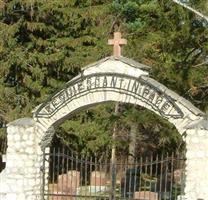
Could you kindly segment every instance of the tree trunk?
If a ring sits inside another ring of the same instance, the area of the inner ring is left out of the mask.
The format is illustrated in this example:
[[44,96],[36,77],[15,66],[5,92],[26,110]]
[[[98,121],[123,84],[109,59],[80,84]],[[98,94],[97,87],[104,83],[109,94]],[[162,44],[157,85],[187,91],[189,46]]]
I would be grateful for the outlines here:
[[131,124],[130,133],[130,137],[129,150],[129,154],[128,158],[129,164],[133,164],[134,163],[135,155],[136,144],[137,132],[138,126],[136,122],[134,122]]
[[[115,122],[113,131],[113,135],[112,136],[113,142],[111,154],[111,161],[114,165],[116,161],[116,148],[114,143],[116,138],[117,126],[117,122]],[[118,114],[119,103],[117,102],[115,106],[115,110],[114,111],[115,115],[119,115]]]
[[[110,200],[114,200],[115,198],[116,181],[116,170],[115,172],[116,168],[115,166],[116,162],[116,149],[115,142],[116,138],[117,126],[117,122],[115,122],[113,131],[113,135],[112,136],[113,142],[111,154],[111,168],[112,180],[111,187]],[[115,110],[114,111],[115,115],[119,115],[118,114],[119,103],[117,102],[115,106]]]

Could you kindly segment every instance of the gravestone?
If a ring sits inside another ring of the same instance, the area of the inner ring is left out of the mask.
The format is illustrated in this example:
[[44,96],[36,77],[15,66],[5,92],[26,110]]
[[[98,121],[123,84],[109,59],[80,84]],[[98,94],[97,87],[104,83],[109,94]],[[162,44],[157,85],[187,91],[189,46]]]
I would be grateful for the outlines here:
[[[64,192],[59,190],[61,189],[58,189],[58,184],[52,183],[53,184],[49,184],[49,189],[48,187],[49,194],[51,194],[48,199],[51,200],[72,200],[75,198],[71,196],[62,196],[60,195],[67,194],[71,195],[71,193],[69,192]],[[61,174],[60,176],[62,176]],[[58,196],[59,195],[61,196]]]
[[58,192],[62,192],[67,194],[76,195],[77,188],[79,187],[80,183],[80,173],[79,171],[71,170],[72,171],[68,171],[67,174],[62,174],[58,176],[58,182],[57,186]]
[[174,182],[177,184],[182,184],[183,173],[183,169],[178,169],[174,171]]
[[[49,184],[49,193],[53,194],[51,195],[53,196],[49,196],[49,200],[73,200],[76,198],[72,195],[76,195],[77,189],[79,187],[80,181],[80,173],[79,171],[71,170],[73,171],[68,171],[68,173],[66,174],[62,174],[58,176],[58,182],[56,185],[55,183]],[[68,196],[61,196],[62,195],[70,195]],[[60,193],[60,196],[55,196],[55,195],[59,195]],[[73,196],[70,196],[71,195]]]
[[98,192],[102,192],[106,190],[107,188],[106,183],[107,185],[107,181],[105,172],[98,171],[94,171],[91,173],[90,182],[90,192],[94,193]]
[[51,193],[57,193],[58,189],[57,191],[57,184],[53,183],[50,183],[48,187],[48,192]]
[[158,194],[154,192],[146,191],[138,191],[140,192],[135,192],[134,195],[134,199],[137,200],[158,200]]
[[[73,197],[69,197],[59,196],[51,196],[50,195],[49,200],[73,200]],[[57,194],[58,194],[58,193],[57,192]]]
[[60,194],[60,195],[64,193],[58,191],[58,184],[53,183],[48,185],[48,190],[49,194],[53,194],[48,196],[50,197],[47,199],[52,200],[72,200],[72,198],[70,197],[56,196],[54,196]]
[[63,194],[63,193],[58,191],[58,185],[54,183],[55,184],[49,184],[49,189],[48,187],[49,194],[53,194],[51,195],[50,195],[48,199],[51,200],[72,200],[72,198],[70,197],[56,196],[54,195]]
[[91,186],[102,186],[106,185],[106,176],[105,172],[95,171],[94,170],[91,174],[91,180],[90,182]]

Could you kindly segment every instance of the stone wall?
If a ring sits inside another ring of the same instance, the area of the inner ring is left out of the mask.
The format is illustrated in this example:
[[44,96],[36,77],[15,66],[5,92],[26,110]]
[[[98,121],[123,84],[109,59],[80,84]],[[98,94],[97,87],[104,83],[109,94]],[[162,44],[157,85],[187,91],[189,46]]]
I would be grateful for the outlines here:
[[5,176],[5,171],[2,171],[0,175],[0,200],[6,200],[6,191]]
[[208,144],[208,131],[203,129],[199,129],[197,128],[195,129],[187,130],[186,143],[187,152],[186,155],[187,160],[186,163],[186,181],[185,194],[187,200],[195,200],[200,199],[207,200],[208,198]]
[[[40,200],[42,196],[41,193],[43,176],[41,171],[43,164],[42,156],[43,154],[40,144],[43,145],[50,141],[50,137],[46,137],[48,132],[44,134],[38,125],[38,123],[28,118],[24,118],[13,122],[8,125],[8,146],[6,158],[6,168],[0,175],[0,200]],[[189,127],[186,132],[186,138],[185,136],[187,150],[186,159],[187,157],[186,166],[186,179],[184,200],[195,200],[199,199],[208,200],[208,192],[207,188],[208,182],[208,133],[206,127]],[[46,161],[45,166],[47,175],[48,169],[48,164]],[[49,152],[49,148],[46,148],[46,153]],[[208,124],[207,120],[204,120],[205,124]],[[47,178],[46,174],[45,178]]]
[[15,121],[9,124],[7,129],[8,137],[8,145],[6,157],[6,168],[3,173],[4,183],[3,181],[4,189],[2,192],[6,193],[6,197],[2,197],[2,200],[36,200],[40,199],[40,195],[41,175],[40,171],[42,163],[42,152],[39,144],[40,142],[40,138],[37,133],[37,128],[36,123],[31,119],[27,118],[23,118]]

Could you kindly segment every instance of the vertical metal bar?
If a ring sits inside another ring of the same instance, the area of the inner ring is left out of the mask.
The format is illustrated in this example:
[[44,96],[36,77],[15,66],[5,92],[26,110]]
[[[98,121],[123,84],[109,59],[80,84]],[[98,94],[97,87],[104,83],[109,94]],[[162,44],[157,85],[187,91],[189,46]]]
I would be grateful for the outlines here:
[[92,163],[93,165],[92,159],[93,161],[92,156],[90,156],[90,175],[89,173],[90,177],[90,196],[92,196],[91,191],[91,181],[92,167]]
[[64,192],[64,146],[62,147],[62,151],[61,158],[62,156],[61,161],[62,159],[61,164],[61,177],[62,181],[61,179],[62,183],[62,195]]
[[[73,185],[73,179],[72,181],[73,177],[74,165],[74,153],[71,149],[71,168],[69,172],[70,172],[69,177],[70,175],[70,187],[74,186]],[[70,191],[70,195],[72,198],[73,193],[72,188]]]
[[[140,181],[139,186],[139,191],[143,190],[142,189],[142,178],[143,164],[143,158],[141,155],[140,160],[140,176],[139,179],[140,179],[139,183]],[[140,192],[139,194],[139,199],[140,197]]]
[[164,200],[168,199],[166,198],[167,194],[167,183],[168,179],[167,181],[168,176],[167,178],[168,174],[168,167],[167,169],[169,161],[169,156],[167,152],[165,163],[165,177],[164,190],[164,196],[165,194]]
[[155,172],[156,182],[154,190],[154,192],[157,192],[158,182],[158,154],[156,155],[155,166],[156,164],[155,168]]
[[112,163],[111,172],[112,170],[112,178],[111,193],[111,200],[114,200],[115,198],[115,190],[116,176],[116,168],[115,163]]
[[101,174],[102,176],[101,170],[102,172],[101,165],[101,161],[100,159],[98,163],[99,167],[100,179],[100,190],[99,190],[101,194],[102,194],[101,190],[102,192],[101,184],[103,186],[102,182],[102,178]]
[[185,171],[186,163],[185,152],[183,152],[183,161],[182,174],[183,188],[183,196],[185,193],[185,186],[186,180]]
[[105,161],[104,164],[105,162],[104,171],[107,176],[108,172],[108,151],[105,156],[105,160],[104,158]]
[[128,167],[127,167],[129,171],[129,178],[128,182],[129,186],[128,191],[129,191],[128,198],[130,199],[131,198],[132,186],[132,170],[131,165],[132,164],[128,163]]
[[95,179],[95,191],[97,194],[97,155],[96,152],[94,156],[95,158],[95,172],[94,170],[95,175],[94,173]]
[[[87,157],[86,156],[84,160],[85,164],[85,168],[84,172],[85,176],[84,184],[85,188],[85,196],[87,196],[87,189],[86,188],[88,184],[87,181],[87,176],[88,166],[88,162],[89,158]],[[89,186],[90,188],[90,185]]]
[[162,197],[162,185],[163,179],[162,181],[163,177],[163,163],[164,161],[163,152],[161,157],[160,164],[161,162],[160,169],[160,185],[159,194],[160,200]]
[[153,156],[151,152],[150,161],[150,177],[153,178],[150,182],[150,190],[152,193],[152,182],[154,182],[153,171],[152,173],[153,169],[153,166],[152,168],[153,162]]
[[137,185],[137,169],[138,171],[137,167],[138,169],[137,164],[138,164],[137,159],[135,159],[134,170],[135,168],[134,175],[134,183],[133,196],[134,194],[135,193],[137,188],[136,189]]
[[127,196],[127,178],[128,170],[127,161],[127,160],[123,162],[125,162],[124,165],[124,170],[125,174],[124,181],[124,198],[128,197]]
[[[59,181],[60,165],[60,149],[58,146],[58,153],[57,157],[58,161],[57,172],[57,181]],[[56,192],[58,196],[58,191],[59,193],[58,188],[58,184],[57,187],[57,191]]]
[[75,178],[76,176],[75,181],[75,190],[76,188],[75,194],[72,195],[76,195],[77,191],[78,183],[80,180],[77,180],[78,176],[78,164],[79,158],[77,153],[76,155],[76,162],[75,166],[76,164],[75,169]]
[[[178,187],[178,183],[175,182],[174,186],[175,184],[175,189],[174,194],[175,198],[173,199],[177,199]],[[175,156],[175,166],[174,171],[178,169],[178,152]]]
[[82,188],[83,178],[83,174],[84,176],[83,171],[83,157],[81,154],[80,163],[80,189],[79,194],[80,192],[82,196],[82,190],[83,186]]
[[[145,176],[148,175],[148,159],[146,155],[145,162]],[[147,182],[145,177],[145,192],[146,190],[147,186]]]
[[174,160],[174,153],[172,153],[171,158],[171,175],[170,188],[170,199],[172,199],[173,185],[173,178],[174,172],[173,168]]
[[180,179],[180,195],[183,195],[184,191],[183,192],[184,184],[184,179],[183,181],[184,177],[184,169],[183,171],[184,167],[183,165],[184,163],[183,164],[184,160],[181,158],[183,158],[183,154],[182,153],[179,157],[179,169],[181,170]]
[[146,177],[145,176],[147,175],[148,163],[148,159],[146,155],[145,162],[145,171],[144,175],[145,173],[144,180],[145,178],[144,183],[144,189],[145,193],[144,194],[144,198],[146,198],[146,194],[147,184]]
[[56,156],[55,152],[56,154],[55,149],[54,147],[53,149],[52,164],[53,167],[51,168],[53,168],[52,173],[52,192],[51,190],[52,196],[52,200],[54,199],[54,195],[53,195],[55,192],[54,184],[55,182],[55,159],[56,161],[55,157],[56,159],[55,155]]
[[[120,181],[119,190],[121,194],[120,193],[122,199],[124,196],[123,191],[124,193],[123,189],[124,191],[123,183],[124,185],[124,177],[123,177],[121,176],[120,179]],[[121,159],[121,174],[122,174],[123,171],[124,173],[124,175],[125,177],[125,173],[124,164],[125,164],[123,159]]]
[[[69,188],[69,184],[68,186],[69,183],[68,182],[69,176],[68,178],[69,164],[69,155],[70,157],[69,152],[67,148],[66,153],[67,157],[65,158],[67,159],[66,162],[66,169],[67,179],[66,184],[68,189]],[[67,189],[67,195],[69,195],[69,191]]]

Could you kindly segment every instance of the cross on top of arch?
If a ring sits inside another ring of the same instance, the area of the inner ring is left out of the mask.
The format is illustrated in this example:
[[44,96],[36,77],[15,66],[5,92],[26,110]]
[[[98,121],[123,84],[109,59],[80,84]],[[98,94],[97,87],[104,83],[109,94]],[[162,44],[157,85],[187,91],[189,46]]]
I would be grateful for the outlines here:
[[115,32],[114,35],[114,39],[109,39],[108,42],[109,45],[113,45],[113,55],[116,57],[120,57],[121,55],[121,47],[122,45],[126,45],[127,44],[127,40],[126,39],[122,39],[121,37],[121,33],[119,32]]

